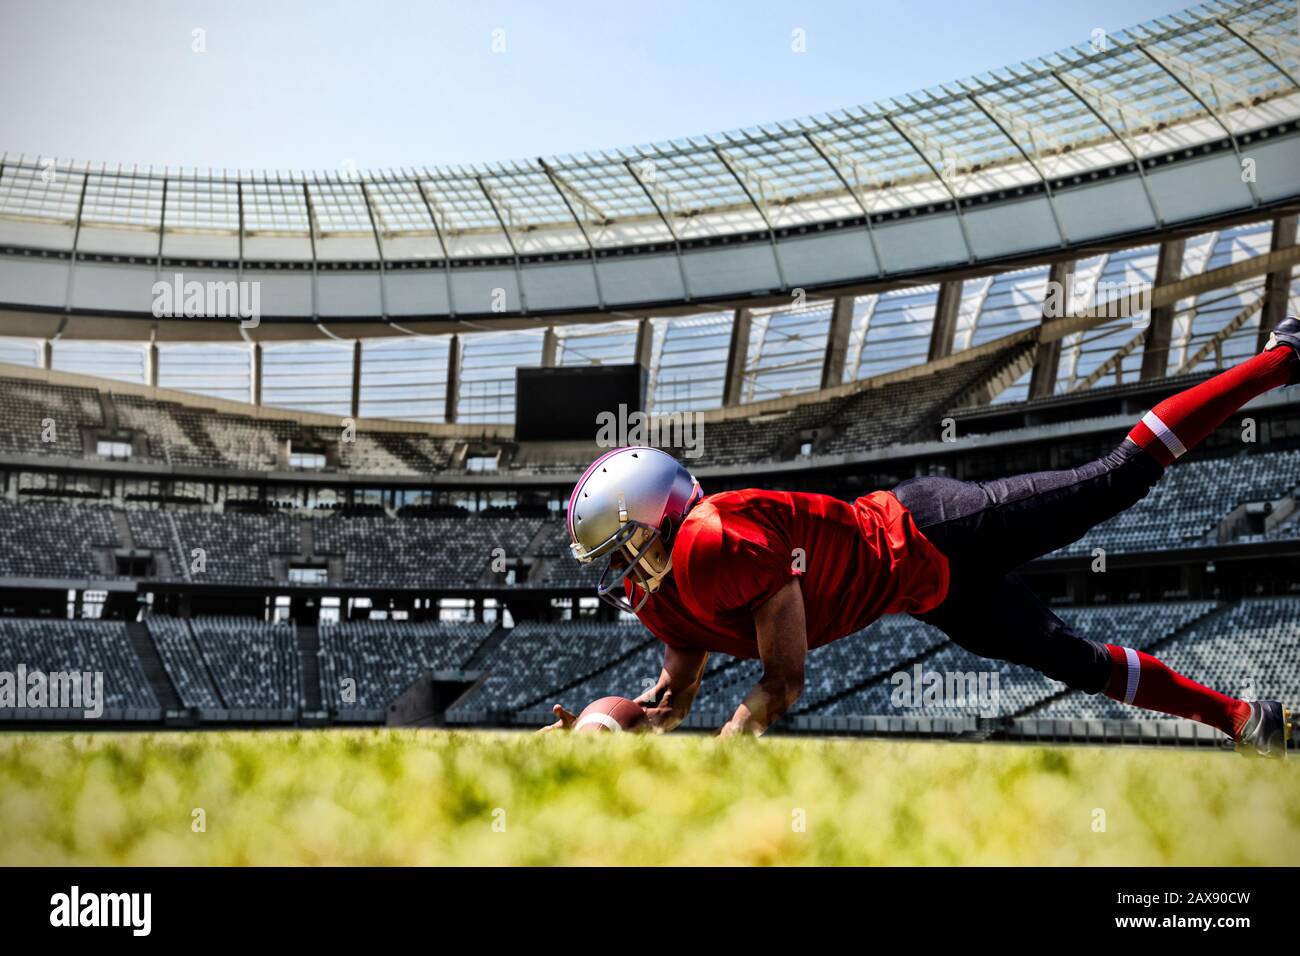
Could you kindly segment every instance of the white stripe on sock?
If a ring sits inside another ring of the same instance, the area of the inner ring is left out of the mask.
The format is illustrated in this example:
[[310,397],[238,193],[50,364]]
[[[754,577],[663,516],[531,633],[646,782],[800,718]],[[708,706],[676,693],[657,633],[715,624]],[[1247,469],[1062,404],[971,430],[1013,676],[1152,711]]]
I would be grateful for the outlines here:
[[1137,691],[1140,678],[1140,661],[1135,650],[1125,647],[1123,649],[1126,655],[1127,671],[1126,687],[1124,701],[1129,704],[1133,703]]
[[1142,419],[1142,423],[1151,430],[1175,458],[1182,456],[1187,450],[1176,434],[1153,412],[1147,412]]

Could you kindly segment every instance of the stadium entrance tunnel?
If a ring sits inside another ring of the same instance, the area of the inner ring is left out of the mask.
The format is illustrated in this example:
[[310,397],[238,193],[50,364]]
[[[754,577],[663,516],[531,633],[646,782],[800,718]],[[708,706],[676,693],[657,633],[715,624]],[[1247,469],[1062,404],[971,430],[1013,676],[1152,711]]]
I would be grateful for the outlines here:
[[427,671],[404,689],[397,699],[388,706],[385,715],[385,724],[389,727],[440,727],[446,725],[445,715],[448,708],[480,682],[484,675],[478,671]]

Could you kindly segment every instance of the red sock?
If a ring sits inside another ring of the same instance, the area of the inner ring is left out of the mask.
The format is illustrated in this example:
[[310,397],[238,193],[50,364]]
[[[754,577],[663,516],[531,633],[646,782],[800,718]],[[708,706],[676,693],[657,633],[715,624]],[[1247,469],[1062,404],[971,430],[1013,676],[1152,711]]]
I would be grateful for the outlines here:
[[1264,352],[1202,383],[1168,398],[1157,404],[1128,434],[1130,439],[1166,466],[1200,442],[1233,413],[1253,398],[1288,383],[1296,356],[1290,348],[1281,346]]
[[1154,657],[1133,649],[1114,645],[1106,645],[1111,657],[1111,680],[1105,692],[1107,696],[1136,706],[1198,721],[1215,727],[1234,738],[1249,717],[1250,709],[1247,702],[1218,693],[1179,674]]

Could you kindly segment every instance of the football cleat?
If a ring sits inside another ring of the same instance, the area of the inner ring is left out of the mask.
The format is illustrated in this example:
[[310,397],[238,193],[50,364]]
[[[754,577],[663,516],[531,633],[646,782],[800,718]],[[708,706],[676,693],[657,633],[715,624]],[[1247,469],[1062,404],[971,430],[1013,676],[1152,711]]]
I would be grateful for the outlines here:
[[[568,513],[568,527],[573,557],[584,564],[607,557],[609,561],[596,588],[600,599],[622,610],[636,614],[646,603],[672,568],[672,545],[675,533],[688,511],[704,496],[698,482],[673,456],[652,447],[622,447],[601,456],[587,470],[571,492]],[[638,603],[628,600],[626,583],[630,576],[633,582],[632,594]]]
[[[1293,315],[1289,315],[1273,329],[1265,346],[1265,351],[1269,351],[1281,346],[1289,347],[1296,356],[1300,358],[1300,319]],[[1292,370],[1288,384],[1294,385],[1300,382],[1300,363],[1296,363]]]
[[1234,741],[1236,751],[1245,755],[1280,759],[1286,757],[1287,745],[1293,730],[1291,711],[1284,708],[1279,701],[1267,700],[1248,702],[1251,710],[1250,715]]

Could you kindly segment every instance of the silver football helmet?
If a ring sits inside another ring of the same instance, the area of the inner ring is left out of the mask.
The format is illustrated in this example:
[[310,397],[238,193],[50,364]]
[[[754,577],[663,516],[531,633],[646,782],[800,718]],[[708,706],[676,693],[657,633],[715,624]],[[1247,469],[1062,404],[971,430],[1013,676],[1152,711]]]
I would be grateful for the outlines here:
[[[639,612],[672,568],[672,543],[676,531],[689,509],[704,496],[699,484],[687,470],[670,455],[654,447],[620,447],[601,456],[587,470],[572,491],[568,512],[568,527],[573,557],[585,564],[606,556],[610,559],[598,583],[598,595],[609,604],[632,613]],[[624,581],[632,575],[642,591],[635,605],[626,597]]]

